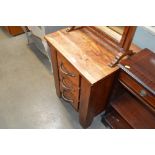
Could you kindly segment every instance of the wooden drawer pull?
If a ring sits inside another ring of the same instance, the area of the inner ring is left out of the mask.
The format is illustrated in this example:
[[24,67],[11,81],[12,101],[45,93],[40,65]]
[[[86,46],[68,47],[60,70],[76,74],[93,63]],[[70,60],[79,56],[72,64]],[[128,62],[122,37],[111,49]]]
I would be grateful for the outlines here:
[[72,88],[68,87],[64,84],[64,79],[66,78],[62,77],[62,81],[61,84],[64,89],[68,90],[72,90]]
[[63,67],[64,69],[64,66],[62,62],[60,65],[60,71],[64,74],[68,76],[74,77],[76,76],[72,73],[71,73],[64,71]]
[[67,99],[64,95],[64,91],[66,90],[63,90],[62,93],[62,99],[67,102],[73,103],[73,100],[69,99]]
[[147,92],[146,91],[142,89],[140,92],[140,96],[144,97],[147,96]]

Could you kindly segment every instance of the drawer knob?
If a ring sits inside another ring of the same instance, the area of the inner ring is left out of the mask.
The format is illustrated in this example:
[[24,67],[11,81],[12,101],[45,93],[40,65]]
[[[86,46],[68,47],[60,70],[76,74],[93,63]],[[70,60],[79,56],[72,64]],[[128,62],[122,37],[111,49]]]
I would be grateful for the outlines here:
[[68,76],[74,77],[76,76],[72,73],[67,72],[64,70],[64,66],[62,62],[60,65],[60,71],[64,74]]
[[140,96],[145,97],[147,94],[148,93],[144,90],[141,90],[140,92]]
[[65,90],[63,90],[62,93],[62,99],[67,102],[73,103],[73,100],[66,98],[64,94]]

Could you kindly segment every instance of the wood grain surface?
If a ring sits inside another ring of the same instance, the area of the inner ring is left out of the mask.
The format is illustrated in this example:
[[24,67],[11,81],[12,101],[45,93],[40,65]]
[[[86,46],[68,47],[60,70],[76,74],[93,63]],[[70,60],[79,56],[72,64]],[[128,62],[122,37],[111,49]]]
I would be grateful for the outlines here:
[[110,62],[114,59],[116,51],[115,50],[111,51],[104,46],[102,46],[100,42],[96,37],[97,36],[91,37],[94,35],[86,30],[88,29],[84,27],[84,28],[76,30],[70,32],[66,32],[66,29],[64,29],[48,35],[45,38],[49,43],[50,44],[54,46],[67,60],[75,67],[80,74],[84,77],[92,84],[93,84],[105,77],[108,76],[118,69],[118,67],[116,67],[112,68],[108,66],[109,62]]

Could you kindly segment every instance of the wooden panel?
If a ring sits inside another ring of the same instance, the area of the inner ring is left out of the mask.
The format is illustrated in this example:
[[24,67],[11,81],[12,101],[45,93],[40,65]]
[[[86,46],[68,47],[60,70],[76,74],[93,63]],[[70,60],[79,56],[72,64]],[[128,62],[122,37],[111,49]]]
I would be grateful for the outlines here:
[[138,96],[144,100],[149,104],[155,108],[155,96],[152,94],[142,86],[136,82],[136,81],[131,78],[133,77],[131,77],[123,71],[122,70],[119,76],[119,80],[132,89],[132,91],[136,93]]
[[91,102],[93,102],[93,106],[95,111],[95,115],[97,115],[103,111],[105,110],[107,103],[108,105],[110,94],[111,96],[111,92],[113,88],[114,80],[116,73],[116,72],[114,73],[101,81],[97,82],[94,86],[93,84],[92,91]]
[[94,35],[85,27],[80,29],[69,32],[69,33],[64,29],[48,35],[45,38],[49,43],[50,44],[54,46],[67,60],[67,61],[71,63],[80,74],[89,81],[89,83],[93,84],[102,79],[108,76],[118,69],[118,67],[116,67],[112,68],[108,66],[110,62],[114,59],[115,55],[118,51],[114,50],[114,49],[110,51],[107,47],[108,45],[103,46],[100,39]]
[[57,56],[57,52],[55,48],[51,45],[51,56],[53,71],[55,83],[56,92],[58,97],[62,96],[60,94],[59,79],[59,72],[58,67]]
[[80,105],[79,109],[80,115],[80,122],[83,127],[88,127],[91,123],[93,121],[93,117],[97,115],[105,110],[106,106],[108,103],[109,96],[112,89],[113,81],[114,83],[115,73],[93,85],[90,84],[86,79],[82,78],[81,83],[80,100]]
[[155,127],[155,114],[151,111],[145,106],[142,104],[135,98],[128,93],[125,93],[116,100],[112,102],[112,106],[125,120],[126,121],[134,128],[147,128],[154,129]]
[[80,124],[81,124],[83,128],[87,128],[92,122],[93,120],[94,115],[95,117],[94,110],[94,106],[93,108],[92,103],[90,99],[90,98],[92,94],[91,91],[91,85],[86,79],[82,78],[81,81],[81,85],[80,98],[79,113]]
[[106,114],[102,120],[102,121],[106,126],[106,124],[112,128],[113,129],[132,129],[132,128],[118,113],[114,110],[112,110]]

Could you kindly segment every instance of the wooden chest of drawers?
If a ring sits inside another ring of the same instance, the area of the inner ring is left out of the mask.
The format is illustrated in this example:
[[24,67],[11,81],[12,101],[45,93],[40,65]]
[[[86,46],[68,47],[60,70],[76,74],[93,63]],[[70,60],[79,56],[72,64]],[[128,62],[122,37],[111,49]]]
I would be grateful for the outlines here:
[[51,48],[51,56],[55,81],[56,90],[58,97],[62,98],[66,101],[70,102],[75,109],[79,112],[79,119],[82,126],[86,128],[90,125],[94,117],[105,110],[112,87],[115,76],[117,71],[118,71],[118,67],[114,67],[112,68],[107,65],[114,59],[115,55],[113,51],[115,52],[115,50],[110,51],[102,45],[96,36],[85,28],[83,28],[67,33],[65,29],[62,30],[49,35],[45,37],[49,44]]
[[118,80],[123,87],[124,92],[119,96],[112,101],[111,102],[110,111],[106,114],[105,115],[103,120],[109,125],[113,128],[155,128],[155,71],[155,54],[149,50],[148,49],[144,49],[139,53],[128,59],[122,61],[119,65],[121,69],[120,71]]

